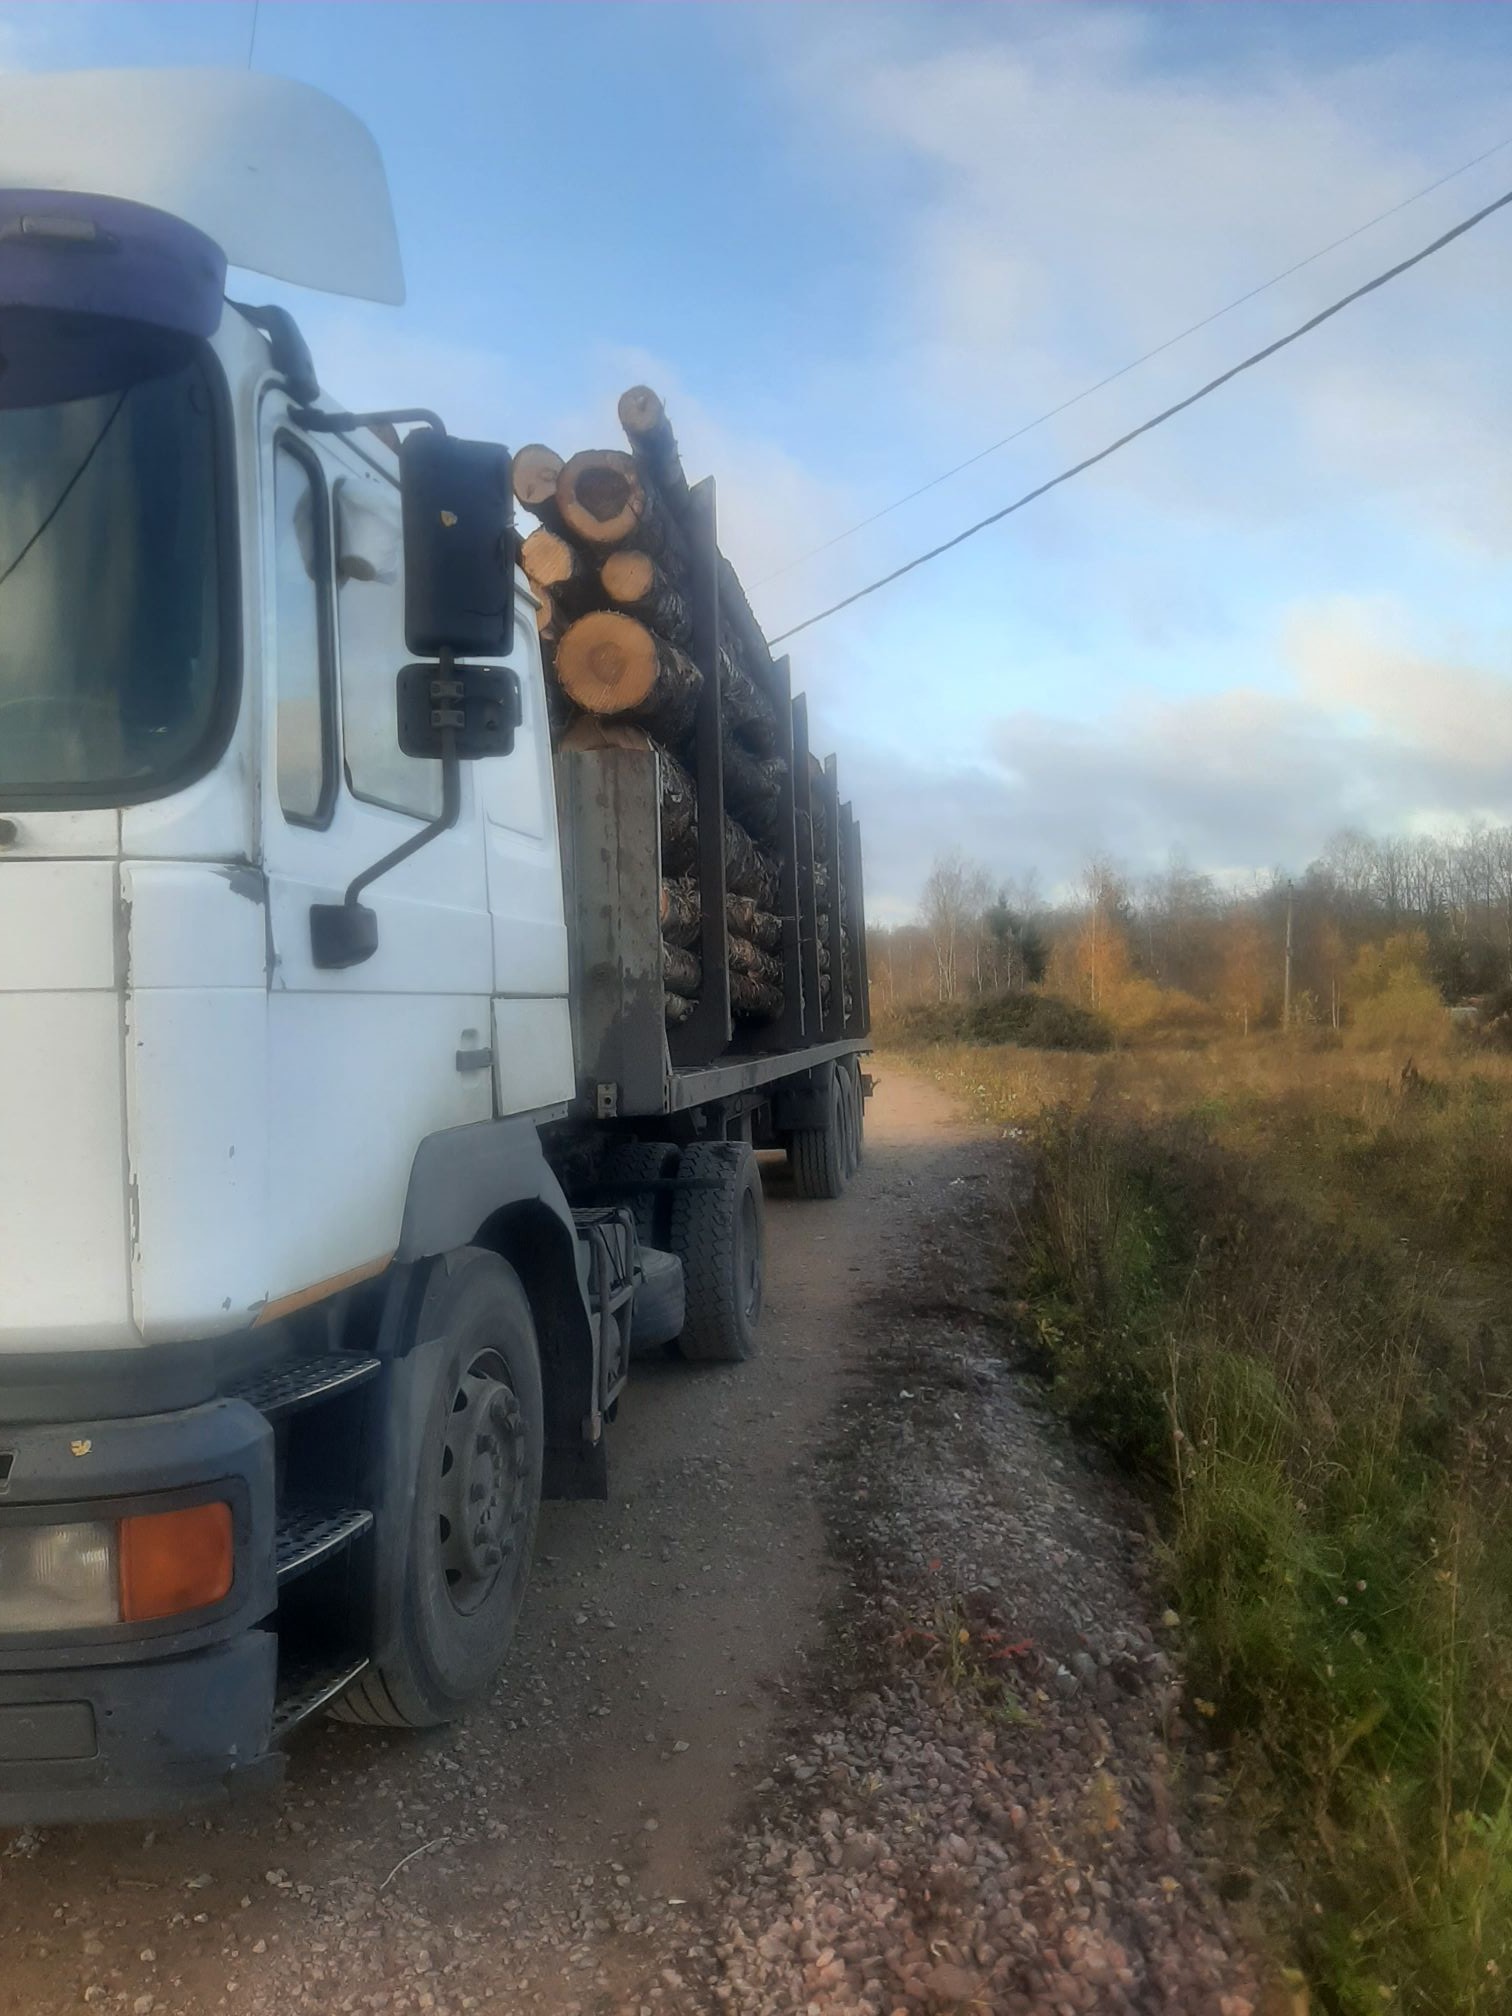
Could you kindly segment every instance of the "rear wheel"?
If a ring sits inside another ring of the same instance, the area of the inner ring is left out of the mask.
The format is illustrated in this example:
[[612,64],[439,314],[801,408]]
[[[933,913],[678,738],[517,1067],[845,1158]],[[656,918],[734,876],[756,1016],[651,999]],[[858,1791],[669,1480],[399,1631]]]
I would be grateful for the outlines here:
[[466,1247],[437,1263],[418,1318],[419,1351],[434,1354],[418,1445],[416,1475],[389,1483],[412,1496],[399,1626],[394,1649],[355,1683],[337,1708],[339,1719],[383,1726],[421,1728],[450,1722],[487,1688],[508,1649],[528,1580],[542,1485],[544,1417],[537,1339],[529,1304],[515,1270],[494,1253]]
[[798,1197],[809,1200],[838,1198],[844,1191],[850,1173],[846,1149],[845,1104],[841,1071],[829,1066],[825,1074],[820,1095],[823,1118],[819,1126],[793,1130],[789,1138],[788,1157]]
[[[665,1248],[670,1224],[671,1192],[654,1187],[658,1180],[676,1175],[680,1152],[675,1144],[664,1142],[620,1141],[608,1148],[601,1169],[602,1182],[613,1191],[625,1185],[626,1194],[611,1201],[628,1203],[634,1212],[638,1240],[642,1245]],[[633,1189],[633,1185],[648,1185],[643,1189]]]
[[677,1343],[684,1358],[700,1362],[741,1362],[754,1353],[763,1297],[764,1206],[758,1163],[746,1143],[697,1144],[683,1152],[678,1174],[695,1181],[674,1192],[670,1249],[681,1259],[684,1272],[685,1324]]

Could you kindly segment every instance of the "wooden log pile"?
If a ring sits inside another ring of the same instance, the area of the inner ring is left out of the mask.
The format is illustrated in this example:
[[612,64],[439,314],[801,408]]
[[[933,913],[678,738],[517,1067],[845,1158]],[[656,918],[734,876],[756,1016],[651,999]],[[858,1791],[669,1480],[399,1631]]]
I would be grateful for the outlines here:
[[[639,385],[624,393],[618,409],[630,450],[587,450],[565,459],[539,443],[517,451],[514,461],[515,498],[539,523],[522,544],[521,561],[537,599],[554,741],[563,748],[604,745],[653,747],[660,759],[662,882],[660,911],[666,1019],[674,1027],[691,1018],[702,987],[699,832],[694,735],[704,675],[692,658],[693,602],[689,488],[662,400]],[[734,568],[720,555],[718,650],[725,813],[723,832],[732,1010],[743,1022],[768,1022],[783,1013],[779,866],[773,846],[786,777],[774,705],[765,685],[766,647]]]

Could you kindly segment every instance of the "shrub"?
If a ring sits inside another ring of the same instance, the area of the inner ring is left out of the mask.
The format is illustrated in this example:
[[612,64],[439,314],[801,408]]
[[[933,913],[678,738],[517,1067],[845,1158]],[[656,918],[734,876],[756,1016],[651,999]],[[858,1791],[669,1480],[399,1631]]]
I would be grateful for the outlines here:
[[962,1001],[914,1004],[900,1009],[884,1021],[880,1032],[890,1042],[911,1046],[969,1042],[986,1046],[1008,1045],[1047,1050],[1107,1051],[1114,1036],[1105,1019],[1056,995],[1025,990],[982,996]]

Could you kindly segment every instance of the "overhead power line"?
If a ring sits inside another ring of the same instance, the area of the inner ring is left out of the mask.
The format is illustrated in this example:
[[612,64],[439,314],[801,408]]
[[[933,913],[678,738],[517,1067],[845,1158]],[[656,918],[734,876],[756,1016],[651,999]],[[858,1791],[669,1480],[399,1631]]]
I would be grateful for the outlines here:
[[1072,408],[1247,303],[1379,225],[1512,145],[1511,135],[1388,208],[1262,282],[1009,433],[817,545],[794,557],[752,584],[753,590],[781,577],[922,496]]
[[945,541],[769,640],[775,646],[859,601],[954,548],[1114,454],[1309,333],[1348,307],[1436,254],[1512,202],[1512,191],[1508,191],[1415,253],[1363,284],[1286,334],[1252,354],[1191,393],[1092,454]]

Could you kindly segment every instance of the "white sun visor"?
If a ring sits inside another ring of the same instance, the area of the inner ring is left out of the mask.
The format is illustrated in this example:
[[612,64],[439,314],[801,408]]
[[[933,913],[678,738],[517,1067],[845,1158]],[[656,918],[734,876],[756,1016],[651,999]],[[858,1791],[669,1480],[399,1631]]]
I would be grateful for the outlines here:
[[404,300],[404,280],[388,184],[380,153],[368,128],[349,110],[313,86],[255,73],[195,68],[0,74],[0,188],[67,191],[119,197],[170,213],[197,227],[218,245],[232,265],[305,287],[392,304]]

